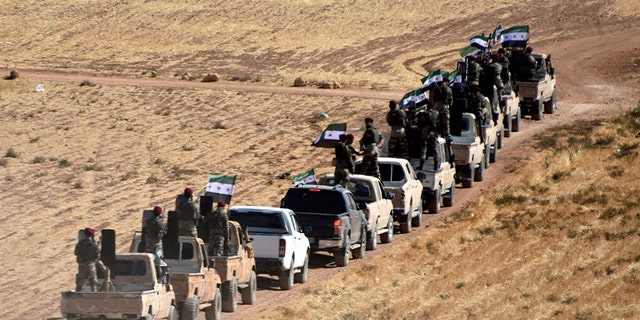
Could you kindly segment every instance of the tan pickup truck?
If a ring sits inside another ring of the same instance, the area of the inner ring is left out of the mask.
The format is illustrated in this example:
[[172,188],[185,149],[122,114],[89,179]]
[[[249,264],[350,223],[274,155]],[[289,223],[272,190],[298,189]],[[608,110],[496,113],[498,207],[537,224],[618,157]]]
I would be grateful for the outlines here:
[[[166,249],[164,261],[170,267],[170,283],[174,289],[181,320],[197,320],[201,311],[205,313],[206,320],[219,320],[221,316],[221,280],[216,270],[207,256],[204,242],[199,238],[180,236],[178,248],[174,253]],[[133,253],[140,247],[141,233],[135,232],[130,249]]]
[[[363,212],[367,221],[367,250],[376,250],[379,236],[382,243],[388,243],[392,241],[393,237],[393,212],[394,206],[392,200],[396,196],[392,193],[385,191],[381,181],[375,177],[357,174],[349,175],[349,180],[347,187],[351,192],[358,203],[366,203],[366,207]],[[320,184],[327,185],[335,185],[335,179],[333,174],[329,174],[320,178]]]
[[517,79],[518,93],[520,100],[520,105],[523,115],[531,115],[533,120],[541,120],[543,115],[543,111],[548,114],[553,114],[556,110],[557,91],[556,90],[555,71],[551,64],[551,56],[544,54],[534,54],[531,55],[535,58],[537,67],[532,77],[523,79],[524,78]]
[[[124,253],[115,255],[115,265],[110,274],[110,279],[114,291],[78,292],[71,290],[62,292],[60,309],[63,317],[67,319],[159,319],[178,320],[179,315],[176,304],[176,298],[172,286],[164,281],[164,277],[158,278],[158,274],[154,264],[154,255],[146,253]],[[99,279],[100,286],[105,279]]]

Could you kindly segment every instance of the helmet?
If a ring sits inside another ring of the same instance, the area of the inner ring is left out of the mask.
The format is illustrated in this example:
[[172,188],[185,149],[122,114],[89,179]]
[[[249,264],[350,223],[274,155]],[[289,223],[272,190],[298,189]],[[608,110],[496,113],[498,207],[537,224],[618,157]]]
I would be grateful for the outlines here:
[[365,122],[373,123],[374,122],[373,118],[367,117],[366,119],[365,117]]
[[158,206],[155,206],[153,209],[153,211],[155,216],[159,216],[161,215],[163,210],[162,211],[162,207]]
[[345,141],[347,136],[346,134],[340,134],[339,137],[339,141]]
[[186,189],[185,187],[184,194],[184,195],[189,196],[190,196],[194,193],[193,192],[192,188],[187,187]]
[[84,232],[86,236],[93,236],[94,234],[94,229],[88,227],[84,229]]

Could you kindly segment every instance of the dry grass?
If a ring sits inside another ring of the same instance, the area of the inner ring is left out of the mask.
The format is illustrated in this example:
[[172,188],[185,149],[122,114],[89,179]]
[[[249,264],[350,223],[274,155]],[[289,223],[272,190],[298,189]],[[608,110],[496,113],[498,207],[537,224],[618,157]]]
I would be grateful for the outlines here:
[[[574,319],[627,319],[637,317],[640,311],[637,295],[640,283],[640,256],[636,249],[640,244],[640,202],[634,195],[639,193],[637,170],[620,170],[613,179],[611,168],[639,168],[640,160],[636,155],[616,156],[616,145],[635,143],[635,131],[622,120],[608,123],[568,126],[550,132],[551,136],[569,137],[555,142],[556,148],[544,148],[529,159],[520,163],[519,181],[506,180],[455,214],[453,220],[421,236],[397,246],[391,254],[372,258],[358,269],[309,288],[296,302],[260,314],[259,319],[324,319],[330,314],[332,319],[512,319],[551,318]],[[604,147],[593,143],[597,140],[614,135],[613,140]],[[528,148],[534,148],[546,137],[540,137]],[[628,113],[623,119],[632,120]]]

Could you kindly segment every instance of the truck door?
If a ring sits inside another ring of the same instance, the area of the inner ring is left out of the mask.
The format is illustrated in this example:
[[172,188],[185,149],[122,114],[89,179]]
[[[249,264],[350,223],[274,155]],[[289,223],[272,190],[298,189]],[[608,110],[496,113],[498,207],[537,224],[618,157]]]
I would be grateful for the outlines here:
[[303,234],[302,233],[301,228],[297,223],[295,218],[293,212],[288,212],[286,216],[292,229],[291,232],[293,240],[294,256],[294,266],[300,266],[303,264],[306,257],[306,247],[301,245],[302,241]]
[[349,216],[351,227],[351,244],[359,241],[361,237],[362,232],[361,231],[361,226],[365,218],[364,217],[361,210],[359,210],[357,206],[352,194],[348,192],[347,197],[347,204],[349,212]]

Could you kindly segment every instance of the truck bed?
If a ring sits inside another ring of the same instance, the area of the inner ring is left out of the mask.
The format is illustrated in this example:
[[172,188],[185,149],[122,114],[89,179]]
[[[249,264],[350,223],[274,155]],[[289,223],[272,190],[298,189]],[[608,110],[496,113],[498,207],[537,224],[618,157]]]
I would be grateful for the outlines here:
[[80,314],[86,317],[93,315],[113,315],[114,318],[119,318],[121,314],[131,314],[140,315],[145,310],[144,301],[144,296],[148,295],[147,299],[152,299],[155,294],[153,290],[141,291],[117,292],[86,292],[64,291],[61,296],[61,312],[63,315],[72,314]]

